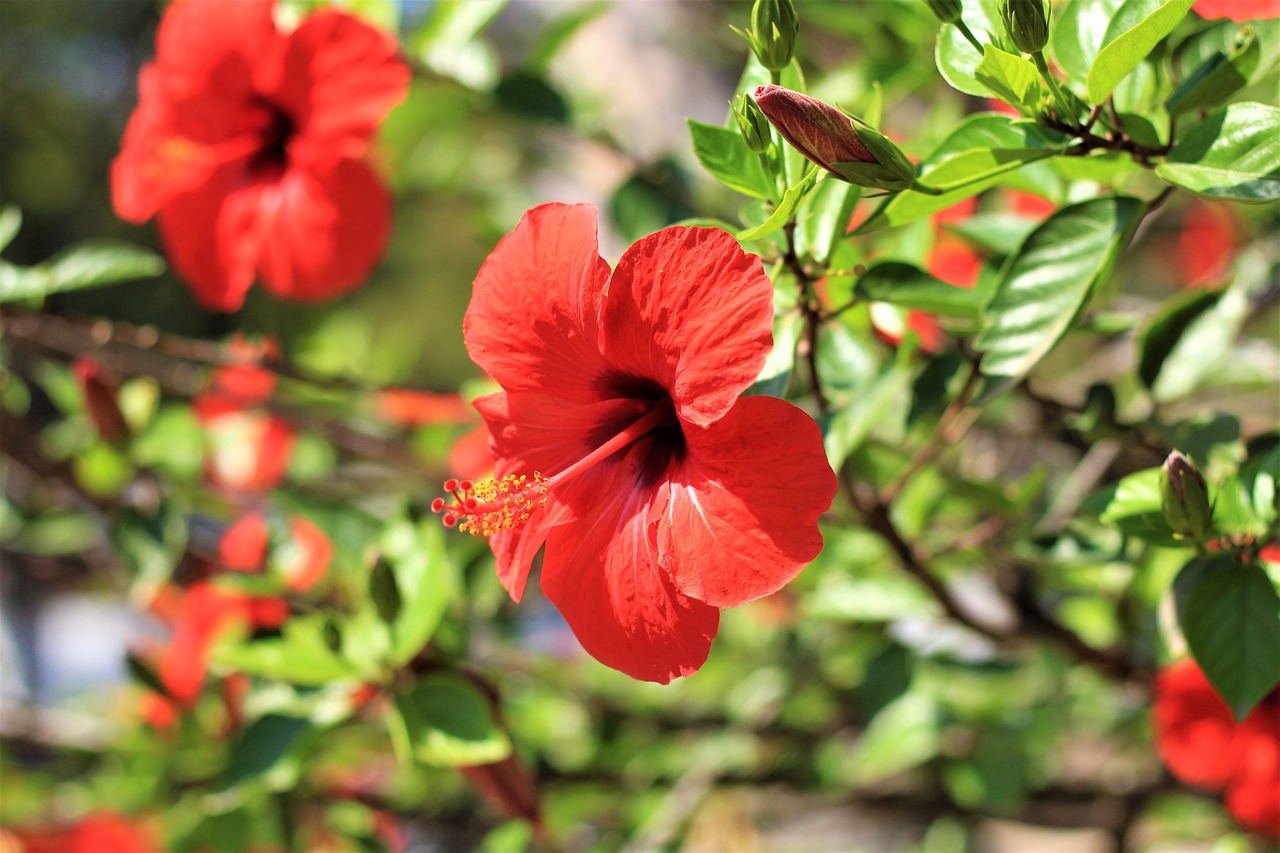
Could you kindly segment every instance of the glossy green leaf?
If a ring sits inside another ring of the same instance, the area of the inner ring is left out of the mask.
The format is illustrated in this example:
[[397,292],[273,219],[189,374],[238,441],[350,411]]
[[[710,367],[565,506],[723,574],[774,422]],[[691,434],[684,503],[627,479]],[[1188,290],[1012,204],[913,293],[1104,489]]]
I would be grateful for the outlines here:
[[958,318],[976,318],[981,308],[981,295],[976,289],[956,287],[940,280],[912,265],[891,261],[877,264],[869,269],[859,278],[855,287],[855,294],[864,300],[884,302]]
[[751,151],[738,131],[688,119],[687,124],[690,131],[694,153],[700,164],[718,181],[733,190],[760,199],[769,199],[776,190],[761,164],[759,155]]
[[1197,289],[1182,294],[1164,304],[1140,334],[1138,340],[1139,355],[1138,376],[1148,388],[1152,387],[1165,361],[1189,324],[1220,299],[1220,293],[1209,289]]
[[295,616],[284,624],[281,636],[237,643],[225,643],[215,647],[212,657],[213,661],[223,666],[249,673],[301,685],[321,685],[343,678],[353,677],[356,673],[353,667],[334,652],[325,637],[326,618],[322,613],[311,616]]
[[900,193],[883,206],[860,230],[867,231],[880,227],[905,225],[979,193],[998,183],[1050,196],[1056,196],[1056,182],[1047,172],[1030,180],[1020,173],[1043,168],[1035,163],[1059,152],[1062,145],[1045,140],[1032,125],[1015,122],[1011,117],[992,113],[983,113],[969,117],[956,128],[925,158],[920,167],[920,182],[935,188],[945,188],[963,180],[964,185],[938,194],[910,191]]
[[1040,76],[1033,63],[1024,57],[1006,52],[991,44],[984,44],[983,57],[974,72],[976,79],[985,86],[998,98],[1026,112],[1031,111],[1039,102],[1041,91]]
[[44,263],[31,267],[20,267],[0,261],[0,302],[46,296],[50,294],[159,275],[165,268],[164,261],[155,253],[134,245],[115,241],[96,240],[79,243]]
[[796,249],[801,256],[811,258],[821,264],[829,259],[838,241],[844,237],[852,213],[862,195],[862,188],[830,176],[820,177],[813,192],[804,199],[797,214]]
[[985,375],[1012,377],[1023,375],[1051,350],[1085,308],[1096,288],[1109,272],[1118,252],[1126,245],[1140,219],[1141,201],[1126,197],[1104,197],[1085,201],[1058,210],[1031,234],[1003,270],[984,312],[982,328],[974,344],[983,353],[982,368]]
[[311,729],[311,724],[307,719],[292,717],[274,713],[269,713],[255,720],[238,734],[230,749],[230,759],[222,775],[221,789],[226,790],[256,778],[270,770],[291,751],[302,735]]
[[946,227],[950,230],[989,252],[996,255],[1007,255],[1013,253],[1024,242],[1026,238],[1040,223],[1039,219],[1004,212],[976,213],[960,222],[948,223]]
[[1255,102],[1234,103],[1216,112],[1180,136],[1165,162],[1156,167],[1156,173],[1166,181],[1208,198],[1256,203],[1262,203],[1280,198],[1280,108]]
[[910,371],[896,360],[889,364],[857,398],[854,403],[841,409],[833,416],[824,436],[824,443],[830,465],[837,471],[857,448],[861,446],[876,428],[893,418],[893,413],[905,413],[910,381]]
[[22,220],[21,210],[14,206],[6,206],[0,209],[0,252],[8,247],[21,228]]
[[1152,9],[1152,0],[1127,0],[1109,23],[1102,47],[1090,66],[1086,82],[1088,99],[1091,104],[1102,104],[1121,81],[1135,70],[1160,41],[1166,37],[1190,10],[1193,0],[1168,0]]
[[1178,620],[1193,656],[1215,688],[1240,721],[1280,680],[1280,599],[1274,585],[1260,565],[1241,563],[1231,554],[1194,558],[1181,571],[1175,583]]
[[390,662],[394,665],[401,665],[412,659],[434,635],[456,593],[456,571],[445,547],[443,531],[433,515],[415,523],[402,519],[392,524],[382,536],[382,550],[393,575],[400,603],[392,627]]
[[770,215],[766,221],[757,226],[740,231],[735,235],[739,241],[748,242],[765,238],[781,230],[796,212],[799,204],[813,186],[819,171],[815,166],[794,186],[786,190],[782,200]]
[[474,684],[462,676],[451,673],[439,673],[426,676],[396,698],[396,706],[403,721],[408,743],[415,758],[425,764],[452,767],[491,763],[505,759],[511,752],[511,743],[505,732],[497,725],[487,696]]

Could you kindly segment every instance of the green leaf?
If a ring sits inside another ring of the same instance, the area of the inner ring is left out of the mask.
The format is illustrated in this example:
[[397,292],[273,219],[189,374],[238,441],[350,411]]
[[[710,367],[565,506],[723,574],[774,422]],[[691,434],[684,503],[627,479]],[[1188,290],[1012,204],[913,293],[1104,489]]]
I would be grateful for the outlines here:
[[800,202],[816,180],[819,171],[816,167],[811,169],[797,184],[786,191],[781,202],[766,221],[755,227],[743,230],[735,235],[739,241],[746,242],[762,239],[780,230],[794,215]]
[[1238,36],[1228,51],[1217,51],[1200,65],[1178,88],[1166,101],[1166,108],[1173,115],[1216,107],[1249,83],[1261,60],[1261,46],[1254,28],[1246,26],[1240,30]]
[[1234,103],[1212,114],[1180,137],[1169,154],[1166,162],[1158,165],[1155,171],[1164,180],[1207,198],[1262,203],[1280,198],[1280,108],[1255,102]]
[[7,205],[0,209],[0,252],[8,247],[21,228],[22,216],[20,209],[15,206]]
[[353,677],[356,673],[352,666],[334,653],[325,637],[327,617],[321,613],[309,616],[295,616],[284,624],[281,637],[218,645],[213,649],[212,660],[222,666],[252,674],[300,685],[322,685],[339,679]]
[[853,782],[862,785],[874,783],[921,764],[935,757],[942,746],[939,710],[933,698],[917,693],[908,693],[884,707],[872,720],[860,737],[849,759],[853,772]]
[[695,156],[705,169],[718,181],[733,190],[760,199],[770,199],[775,191],[773,183],[761,164],[759,155],[751,151],[738,131],[687,119]]
[[425,676],[408,690],[396,697],[396,706],[403,721],[409,747],[417,760],[429,765],[453,767],[497,762],[505,758],[511,753],[511,744],[507,735],[496,723],[487,697],[476,685],[461,676],[451,673],[438,673]]
[[1160,402],[1166,402],[1184,397],[1203,385],[1208,378],[1231,358],[1230,347],[1242,328],[1249,309],[1248,298],[1242,287],[1232,286],[1196,317],[1189,317],[1161,363],[1151,387],[1153,397]]
[[1130,197],[1104,197],[1085,201],[1058,210],[1036,229],[1006,265],[985,310],[982,327],[974,345],[985,354],[980,366],[987,376],[1017,377],[1026,373],[1052,349],[1086,307],[1097,286],[1109,272],[1119,251],[1126,245],[1141,217],[1142,202]]
[[397,521],[388,528],[382,539],[382,551],[393,576],[399,599],[399,605],[392,627],[391,664],[399,667],[412,659],[431,639],[442,622],[446,611],[456,592],[455,569],[446,549],[443,532],[433,515],[415,523],[405,520]]
[[222,775],[220,790],[224,791],[260,776],[271,769],[290,752],[301,736],[311,729],[311,723],[305,719],[270,713],[257,719],[241,732],[231,746],[229,762]]
[[962,180],[974,182],[938,195],[911,191],[900,193],[883,206],[859,231],[868,231],[878,227],[905,225],[981,192],[998,183],[1053,197],[1057,195],[1056,181],[1048,173],[1032,176],[1031,171],[1046,167],[1033,165],[1036,161],[1060,152],[1062,145],[1045,140],[1032,125],[1016,122],[1008,116],[984,113],[969,117],[950,133],[923,161],[920,168],[920,181],[931,186],[940,187]]
[[906,412],[906,398],[909,392],[910,371],[896,360],[887,366],[865,391],[859,394],[854,402],[836,412],[825,431],[824,443],[830,465],[836,472],[857,448],[861,446],[878,426],[892,419],[894,413]]
[[1263,568],[1257,564],[1243,564],[1230,555],[1193,558],[1183,569],[1175,582],[1178,620],[1192,653],[1211,683],[1231,708],[1237,720],[1242,720],[1280,680],[1280,598]]
[[[944,25],[939,28],[935,52],[935,62],[940,74],[949,85],[961,92],[978,97],[990,96],[990,90],[976,79],[975,70],[981,63],[982,54],[974,48],[955,26]],[[962,18],[971,31],[981,39],[984,32],[1001,32],[1001,25],[993,4],[988,4],[978,0],[962,0]]]
[[874,265],[859,278],[855,287],[855,294],[865,300],[890,303],[943,315],[962,318],[976,318],[981,308],[981,294],[975,289],[957,287],[944,282],[909,264],[890,261]]
[[1103,46],[1090,66],[1086,82],[1088,102],[1095,105],[1103,103],[1123,78],[1128,76],[1176,26],[1190,10],[1193,0],[1169,0],[1151,10],[1151,0],[1127,0],[1109,23]]
[[55,293],[97,286],[115,282],[156,276],[165,270],[164,261],[155,253],[134,245],[115,241],[96,240],[79,243],[44,263],[27,269],[0,262],[0,303],[45,296]]
[[991,44],[984,44],[983,49],[983,59],[974,71],[976,79],[988,88],[998,98],[1027,112],[1033,109],[1040,101],[1041,87],[1040,76],[1033,63],[1024,57],[1006,52]]
[[1182,540],[1177,539],[1164,516],[1161,503],[1161,485],[1162,469],[1157,467],[1133,473],[1123,478],[1113,486],[1090,495],[1080,506],[1080,512],[1097,516],[1099,520],[1117,528],[1127,535],[1155,544],[1174,546],[1185,544]]
[[544,75],[548,70],[551,62],[562,46],[583,26],[593,20],[609,8],[609,3],[599,0],[594,1],[572,8],[550,21],[543,29],[525,61],[525,66],[531,70]]
[[805,198],[797,215],[796,250],[803,257],[808,257],[820,264],[826,262],[831,256],[840,240],[844,237],[850,217],[862,195],[862,188],[836,178],[830,174],[819,178],[813,193]]
[[1108,26],[1123,4],[1123,0],[1070,0],[1055,18],[1051,33],[1051,45],[1055,62],[1066,73],[1068,81],[1085,79],[1104,42]]
[[1220,298],[1221,293],[1207,289],[1196,289],[1179,295],[1162,306],[1138,337],[1139,360],[1138,374],[1145,387],[1152,388],[1166,359],[1191,322],[1197,318]]
[[1040,219],[1004,212],[976,213],[960,222],[946,223],[948,229],[995,255],[1008,255],[1016,251],[1026,238],[1040,223]]

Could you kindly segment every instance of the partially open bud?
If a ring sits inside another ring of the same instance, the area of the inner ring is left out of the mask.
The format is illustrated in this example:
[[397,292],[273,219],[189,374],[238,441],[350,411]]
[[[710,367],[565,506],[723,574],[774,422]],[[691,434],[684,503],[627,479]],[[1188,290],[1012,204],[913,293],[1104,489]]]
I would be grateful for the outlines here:
[[761,63],[768,71],[779,72],[789,64],[793,55],[799,27],[799,20],[791,0],[756,0],[752,10],[752,28],[747,38]]
[[733,110],[738,127],[749,149],[754,153],[761,154],[767,151],[770,144],[771,137],[769,121],[754,100],[744,95],[739,95],[733,104]]
[[1163,514],[1175,533],[1191,539],[1201,539],[1209,529],[1212,513],[1206,484],[1201,474],[1183,454],[1175,450],[1169,455],[1164,464],[1161,485],[1161,499]]
[[904,190],[914,182],[914,169],[901,150],[884,136],[869,128],[855,128],[852,118],[837,108],[815,98],[771,84],[757,88],[754,97],[762,112],[785,139],[809,160],[845,180],[858,185],[893,190]]
[[1049,29],[1048,10],[1043,0],[1003,0],[1000,9],[1001,18],[1007,33],[1017,48],[1025,53],[1033,54],[1042,50],[1048,41]]
[[86,410],[101,437],[112,444],[122,441],[128,430],[127,424],[119,406],[119,382],[100,362],[93,358],[85,356],[77,359],[71,366],[71,372],[79,384],[85,399]]
[[958,0],[925,0],[928,7],[942,23],[953,24],[961,20],[962,10],[962,3]]

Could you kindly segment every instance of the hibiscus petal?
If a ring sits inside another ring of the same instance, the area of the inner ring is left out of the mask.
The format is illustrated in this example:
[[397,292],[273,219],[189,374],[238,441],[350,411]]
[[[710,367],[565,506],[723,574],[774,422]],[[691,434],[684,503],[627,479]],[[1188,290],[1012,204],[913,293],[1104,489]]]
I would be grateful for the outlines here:
[[169,259],[178,273],[190,286],[201,305],[209,310],[229,312],[239,309],[254,278],[254,262],[260,237],[261,218],[259,214],[263,185],[248,181],[239,166],[232,164],[218,169],[199,187],[172,197],[161,207],[158,217],[159,228]]
[[1168,768],[1181,779],[1187,782],[1222,789],[1230,781],[1239,757],[1235,738],[1236,724],[1229,708],[1218,695],[1194,661],[1187,659],[1161,670],[1155,681],[1152,721],[1155,734],[1157,751]]
[[257,261],[265,287],[279,297],[297,301],[323,301],[359,288],[381,256],[390,234],[391,204],[387,192],[373,171],[363,162],[345,159],[332,168],[318,171],[302,168],[289,168],[278,181],[264,188],[262,203],[262,240]]
[[196,99],[206,112],[205,119],[210,126],[229,126],[245,101],[251,97],[254,65],[278,37],[272,15],[274,0],[178,0],[166,10],[156,35],[156,59],[164,97],[172,103]]
[[464,321],[464,337],[470,358],[508,391],[532,390],[585,402],[599,398],[595,380],[607,368],[599,353],[597,338],[599,301],[608,281],[609,267],[599,255],[595,208],[588,205],[547,204],[528,211],[514,230],[500,241],[480,269]]
[[602,349],[611,365],[623,374],[656,381],[670,393],[681,419],[703,426],[719,418],[760,374],[772,343],[773,289],[758,257],[745,253],[729,234],[719,229],[671,227],[639,240],[623,255],[613,276],[602,312]]
[[785,401],[769,397],[745,397],[716,422],[706,428],[686,427],[687,454],[682,462],[672,465],[652,510],[660,563],[668,570],[676,587],[688,596],[717,607],[733,607],[769,594],[783,587],[821,551],[823,540],[816,521],[829,507],[837,484],[824,453],[819,428],[808,415]]
[[309,16],[283,40],[280,61],[259,64],[258,87],[290,115],[296,126],[298,141],[290,153],[307,156],[360,157],[389,110],[406,96],[410,76],[408,66],[400,59],[396,39],[348,14],[333,10],[323,10]]
[[647,522],[649,510],[646,492],[635,487],[648,450],[642,443],[633,448],[622,464],[595,468],[590,472],[597,496],[592,515],[549,532],[540,581],[545,592],[564,617],[586,651],[601,662],[635,678],[662,683],[696,672],[706,660],[719,620],[719,610],[688,597],[673,586],[652,545]]

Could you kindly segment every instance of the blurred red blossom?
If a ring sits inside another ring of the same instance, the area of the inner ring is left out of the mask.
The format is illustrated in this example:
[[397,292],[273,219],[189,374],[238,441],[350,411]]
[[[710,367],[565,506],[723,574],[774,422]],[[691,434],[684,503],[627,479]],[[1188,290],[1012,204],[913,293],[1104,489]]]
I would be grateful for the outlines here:
[[157,675],[167,695],[148,700],[143,712],[154,725],[165,725],[172,719],[174,710],[193,707],[204,685],[211,649],[225,632],[279,627],[289,617],[288,603],[278,597],[249,595],[239,591],[220,587],[207,580],[197,582],[184,590],[167,592],[158,599],[153,611],[173,626],[172,635],[158,658]]
[[290,32],[279,31],[273,19],[274,0],[179,0],[168,8],[157,32],[156,59],[144,67],[139,78],[139,103],[126,128],[121,150],[111,169],[113,202],[120,217],[139,224],[155,216],[171,262],[206,309],[237,311],[256,277],[280,298],[310,302],[335,297],[358,287],[380,256],[390,232],[390,199],[380,179],[363,159],[382,120],[407,91],[409,72],[394,38],[339,10],[317,10]]
[[[302,592],[313,586],[324,576],[332,556],[332,544],[326,535],[304,516],[294,515],[288,518],[288,539],[277,546],[276,557],[287,586],[291,591]],[[219,559],[226,568],[237,571],[254,572],[264,570],[271,538],[266,514],[259,512],[248,512],[232,523],[223,534],[219,542]]]
[[475,418],[473,412],[460,395],[453,393],[438,393],[402,388],[387,388],[379,391],[374,397],[374,404],[379,416],[390,423],[406,427],[430,425],[457,425],[469,423]]
[[0,831],[0,849],[8,853],[12,849],[5,843],[9,837],[17,842],[15,853],[155,853],[164,849],[152,828],[146,822],[109,811],[99,811],[86,816],[68,826],[52,828],[17,829],[6,834]]
[[1205,19],[1227,19],[1241,23],[1257,19],[1280,18],[1280,0],[1196,0],[1191,9]]
[[1192,199],[1183,211],[1175,252],[1176,261],[1174,272],[1186,286],[1195,287],[1222,283],[1228,276],[1238,248],[1244,240],[1243,228],[1232,205]]
[[268,491],[283,481],[296,436],[292,427],[281,418],[256,407],[270,398],[275,386],[275,375],[253,363],[216,368],[212,373],[209,390],[193,399],[193,409],[209,436],[210,446],[205,465],[206,477],[215,485],[235,492],[258,493]]
[[1280,840],[1280,688],[1274,689],[1239,724],[1194,660],[1186,659],[1163,669],[1156,679],[1152,717],[1158,754],[1174,775],[1185,782],[1224,792],[1227,810],[1243,826]]
[[599,255],[595,208],[553,204],[535,208],[498,244],[478,274],[463,330],[469,354],[504,390],[475,400],[492,436],[498,481],[446,484],[456,503],[435,502],[434,509],[469,531],[490,534],[500,580],[514,599],[520,599],[534,555],[545,544],[541,584],[589,654],[638,679],[663,682],[695,672],[705,660],[718,626],[719,610],[770,594],[788,583],[822,548],[816,519],[828,508],[836,487],[815,422],[785,400],[762,396],[739,397],[757,378],[772,344],[772,286],[758,258],[744,253],[733,238],[718,229],[671,227],[641,239],[625,253],[613,273]]

